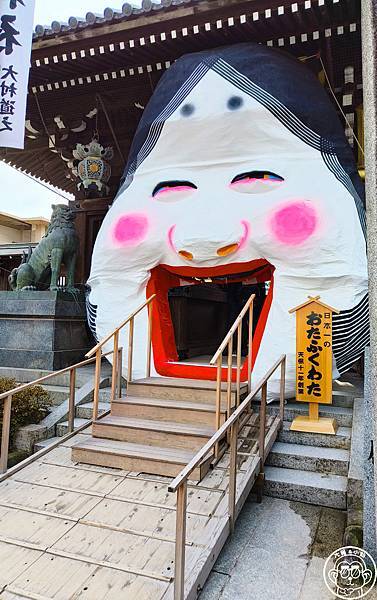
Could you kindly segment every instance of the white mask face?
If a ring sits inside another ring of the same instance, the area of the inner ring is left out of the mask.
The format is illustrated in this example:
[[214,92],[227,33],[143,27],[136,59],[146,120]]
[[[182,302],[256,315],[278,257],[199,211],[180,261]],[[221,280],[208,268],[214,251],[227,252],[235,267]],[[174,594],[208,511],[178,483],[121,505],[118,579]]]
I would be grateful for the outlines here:
[[[121,192],[105,219],[96,243],[89,283],[92,289],[90,302],[97,306],[96,331],[100,339],[145,300],[148,283],[153,272],[149,292],[157,291],[160,308],[155,311],[156,319],[163,319],[167,341],[154,338],[154,357],[157,374],[214,378],[214,372],[206,368],[193,371],[177,363],[166,299],[168,288],[185,283],[183,277],[211,277],[240,274],[244,281],[274,280],[259,326],[259,341],[255,343],[254,352],[257,356],[253,374],[258,379],[283,352],[288,356],[288,394],[294,389],[295,317],[288,313],[289,309],[305,301],[308,295],[320,295],[322,300],[340,310],[347,310],[356,306],[367,294],[367,280],[365,242],[354,198],[329,168],[317,146],[319,138],[282,106],[283,116],[279,118],[259,100],[210,69],[163,123],[161,132],[136,170],[128,187]],[[146,316],[139,318],[135,366],[142,377],[145,353]],[[294,125],[287,129],[283,121],[290,117]],[[338,162],[336,168],[347,177]],[[266,93],[269,102],[275,100]]]

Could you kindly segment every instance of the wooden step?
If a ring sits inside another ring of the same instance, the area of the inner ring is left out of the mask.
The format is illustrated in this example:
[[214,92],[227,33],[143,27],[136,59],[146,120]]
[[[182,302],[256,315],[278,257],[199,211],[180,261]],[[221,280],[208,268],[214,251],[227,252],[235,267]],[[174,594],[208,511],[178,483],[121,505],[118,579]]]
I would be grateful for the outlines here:
[[[195,453],[174,448],[153,446],[94,438],[88,436],[88,440],[77,444],[72,447],[72,460],[76,462],[99,466],[123,469],[127,471],[139,472],[174,477],[190,462]],[[196,468],[190,477],[191,480],[200,481],[207,473],[212,458],[212,454]]]
[[150,446],[154,446],[180,448],[196,451],[203,447],[215,432],[214,428],[196,426],[192,424],[188,424],[176,422],[156,421],[109,415],[93,423],[92,431],[94,437],[144,444]]
[[[181,400],[170,400],[163,398],[148,398],[127,396],[112,403],[111,412],[112,416],[118,416],[161,421],[169,421],[215,427],[216,411],[215,406],[211,404],[189,402]],[[226,414],[225,410],[222,409],[220,423],[224,423]]]
[[[150,377],[130,382],[128,385],[128,395],[133,396],[161,399],[180,400],[197,403],[203,402],[207,404],[216,404],[216,381],[210,381],[178,378],[158,377]],[[227,385],[224,381],[222,384],[222,399],[225,403],[227,396]],[[247,383],[241,383],[241,396],[245,396],[247,392]],[[236,392],[236,385],[232,383],[232,399],[234,403]]]

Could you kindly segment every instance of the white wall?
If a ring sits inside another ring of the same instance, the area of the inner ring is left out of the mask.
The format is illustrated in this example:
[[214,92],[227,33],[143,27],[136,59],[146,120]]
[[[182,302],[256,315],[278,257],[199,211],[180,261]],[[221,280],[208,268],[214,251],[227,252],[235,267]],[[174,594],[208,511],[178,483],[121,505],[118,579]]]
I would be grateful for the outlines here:
[[[30,241],[30,231],[26,231],[18,230],[0,224],[0,244],[16,243],[20,243],[24,241]],[[23,234],[26,234],[26,239],[23,238]]]

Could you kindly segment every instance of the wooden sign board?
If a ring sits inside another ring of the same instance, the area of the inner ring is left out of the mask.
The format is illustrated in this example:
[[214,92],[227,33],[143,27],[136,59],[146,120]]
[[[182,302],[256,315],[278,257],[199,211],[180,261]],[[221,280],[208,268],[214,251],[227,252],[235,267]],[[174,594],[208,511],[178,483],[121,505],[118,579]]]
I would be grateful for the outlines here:
[[335,433],[336,425],[333,419],[319,419],[318,404],[332,404],[332,314],[339,311],[320,302],[320,296],[310,297],[308,301],[290,311],[296,313],[296,400],[309,403],[309,417],[298,417],[293,421],[291,429],[301,431],[309,431],[329,433]]

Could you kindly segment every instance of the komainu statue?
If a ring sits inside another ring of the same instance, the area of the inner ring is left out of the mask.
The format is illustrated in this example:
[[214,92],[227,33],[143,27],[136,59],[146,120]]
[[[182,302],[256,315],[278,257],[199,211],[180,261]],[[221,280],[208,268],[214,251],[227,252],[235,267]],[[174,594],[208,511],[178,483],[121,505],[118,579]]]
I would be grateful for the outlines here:
[[67,205],[52,205],[53,211],[50,224],[45,235],[33,252],[29,249],[28,256],[24,255],[21,265],[12,271],[9,280],[11,289],[18,291],[45,289],[47,285],[52,292],[62,288],[57,285],[63,264],[66,270],[66,291],[75,291],[74,284],[75,267],[79,244],[79,240],[74,226],[75,214]]

